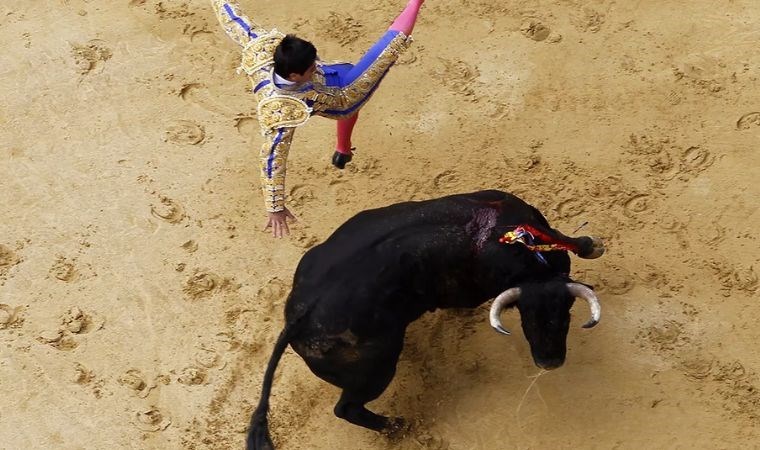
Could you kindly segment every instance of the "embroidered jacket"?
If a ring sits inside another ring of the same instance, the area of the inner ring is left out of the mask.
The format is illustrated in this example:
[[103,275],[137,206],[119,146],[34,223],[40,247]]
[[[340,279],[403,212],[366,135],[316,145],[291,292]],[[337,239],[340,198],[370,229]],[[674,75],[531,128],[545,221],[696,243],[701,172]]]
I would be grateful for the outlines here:
[[295,128],[305,123],[312,114],[337,119],[351,117],[371,95],[388,70],[402,52],[409,46],[411,39],[400,32],[394,32],[383,49],[358,76],[345,85],[333,86],[326,82],[326,73],[330,73],[330,66],[317,62],[317,70],[311,82],[293,86],[276,86],[274,78],[274,51],[284,35],[275,29],[266,30],[242,14],[236,1],[211,0],[219,22],[230,37],[242,47],[242,59],[240,70],[248,76],[257,102],[257,114],[264,141],[260,154],[261,182],[267,211],[272,212],[282,211],[285,207],[285,181],[287,157]]

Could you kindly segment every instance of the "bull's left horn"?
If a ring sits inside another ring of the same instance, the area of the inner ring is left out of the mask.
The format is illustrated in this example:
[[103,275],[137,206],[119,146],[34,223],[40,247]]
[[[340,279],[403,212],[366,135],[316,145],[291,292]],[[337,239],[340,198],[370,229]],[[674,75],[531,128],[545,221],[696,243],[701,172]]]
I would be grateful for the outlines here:
[[588,287],[578,283],[567,283],[567,287],[571,295],[578,298],[582,298],[587,301],[591,310],[591,317],[589,321],[581,327],[585,328],[590,328],[594,326],[599,322],[601,315],[601,309],[599,301],[594,291],[589,288]]
[[500,318],[500,314],[502,310],[518,300],[520,296],[521,292],[520,288],[514,287],[516,288],[511,288],[503,292],[494,299],[490,311],[490,323],[493,328],[500,333],[507,335],[511,334],[508,330],[503,327]]

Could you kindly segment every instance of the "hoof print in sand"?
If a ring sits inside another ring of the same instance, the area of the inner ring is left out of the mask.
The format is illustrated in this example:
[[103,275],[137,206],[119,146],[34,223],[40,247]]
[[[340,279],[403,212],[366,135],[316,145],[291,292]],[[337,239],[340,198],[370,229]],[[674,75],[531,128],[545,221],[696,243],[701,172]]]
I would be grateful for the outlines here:
[[70,260],[64,257],[59,257],[53,265],[50,270],[50,274],[55,278],[61,281],[68,282],[72,281],[76,276],[77,273],[75,267],[73,260]]
[[152,389],[156,387],[155,383],[149,386],[141,372],[135,369],[130,369],[123,374],[117,379],[118,383],[134,392],[135,395],[140,398],[146,398]]
[[[190,366],[185,368],[177,379],[179,383],[190,386],[196,385],[200,385],[205,384],[207,378],[207,374],[206,369],[194,366]],[[215,361],[207,361],[213,363],[214,365]]]
[[165,196],[160,196],[160,205],[155,206],[151,206],[151,214],[156,217],[169,223],[175,224],[181,222],[185,217],[184,209],[180,204]]
[[186,282],[183,290],[187,295],[193,299],[198,299],[206,297],[210,295],[221,286],[221,278],[215,274],[208,272],[196,272]]
[[0,330],[12,328],[17,328],[22,325],[24,320],[21,314],[22,307],[12,307],[6,304],[0,304]]
[[79,73],[85,75],[97,68],[99,64],[108,60],[112,57],[112,51],[104,45],[103,41],[97,40],[92,40],[84,44],[72,44],[71,46],[75,64]]
[[760,112],[752,112],[744,115],[738,120],[736,126],[738,130],[745,130],[749,129],[754,126],[760,126]]
[[172,143],[186,145],[196,145],[200,144],[204,141],[206,136],[204,127],[191,121],[183,120],[178,120],[169,125],[165,133],[165,140]]
[[562,37],[561,35],[552,32],[551,29],[536,19],[528,19],[522,23],[520,30],[523,35],[528,38],[537,42],[544,41],[552,43],[556,43],[561,41]]
[[62,316],[62,329],[73,334],[82,334],[91,332],[102,327],[102,322],[96,321],[89,315],[85,314],[77,307],[72,307],[67,313]]
[[133,425],[142,431],[153,432],[162,431],[169,427],[171,420],[166,414],[163,413],[156,407],[135,413],[132,421]]
[[186,242],[180,246],[186,251],[190,253],[193,253],[198,250],[198,246],[197,242],[193,240],[190,240]]
[[22,260],[16,253],[9,248],[1,244],[0,245],[0,280],[5,277],[12,267],[18,264]]
[[96,378],[94,372],[88,369],[81,364],[77,363],[72,377],[72,380],[75,384],[84,385],[88,384]]
[[586,203],[579,198],[571,198],[560,202],[555,209],[558,213],[558,217],[562,219],[572,218],[578,216],[582,214],[586,211]]
[[200,350],[196,356],[195,361],[200,367],[199,370],[217,368],[223,368],[226,364],[222,359],[221,355],[216,350],[203,347],[201,347]]
[[638,194],[631,197],[625,201],[624,206],[625,215],[629,217],[636,217],[643,213],[647,211],[651,208],[651,199],[649,195],[645,194]]
[[38,341],[50,345],[59,350],[72,350],[78,347],[79,344],[74,337],[97,330],[103,327],[104,322],[89,315],[84,313],[77,307],[73,307],[60,318],[61,325],[55,330],[50,330],[42,332],[37,338]]
[[72,350],[78,347],[78,342],[70,335],[61,330],[52,330],[48,331],[45,331],[40,334],[37,339],[40,342],[51,345],[53,347],[59,350],[66,351]]
[[715,158],[709,151],[698,146],[693,146],[686,149],[683,153],[681,159],[681,163],[682,167],[680,171],[682,173],[697,173],[711,166],[715,160]]

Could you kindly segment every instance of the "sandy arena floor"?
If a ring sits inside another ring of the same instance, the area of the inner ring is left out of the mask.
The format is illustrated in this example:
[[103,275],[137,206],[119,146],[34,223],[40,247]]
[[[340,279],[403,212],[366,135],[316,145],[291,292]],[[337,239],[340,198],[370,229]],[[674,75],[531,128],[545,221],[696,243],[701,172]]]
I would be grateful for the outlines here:
[[[760,446],[760,386],[758,248],[760,140],[760,4],[755,0],[545,0],[427,0],[415,33],[416,41],[363,111],[355,135],[358,156],[343,173],[330,167],[335,123],[318,117],[297,132],[289,163],[290,206],[299,218],[289,239],[276,241],[264,232],[257,166],[260,137],[247,81],[235,73],[239,52],[218,27],[207,0],[39,0],[0,3],[0,449],[241,449],[250,411],[258,400],[263,370],[282,322],[282,306],[300,255],[358,211],[400,201],[491,188],[514,192],[541,209],[556,228],[569,233],[588,220],[583,232],[605,237],[609,252],[599,261],[574,260],[574,278],[596,285],[603,304],[603,320],[593,331],[580,329],[588,310],[576,306],[566,366],[545,375],[525,394],[537,370],[520,333],[504,338],[489,328],[486,311],[429,314],[410,328],[396,379],[371,408],[411,418],[415,428],[398,444],[332,416],[338,389],[318,380],[289,349],[279,367],[270,410],[271,431],[280,449],[494,449],[593,448],[734,449]],[[240,0],[246,11],[261,22],[315,41],[324,59],[356,60],[403,7],[403,0],[365,2]],[[520,328],[516,313],[505,315],[505,325]]]

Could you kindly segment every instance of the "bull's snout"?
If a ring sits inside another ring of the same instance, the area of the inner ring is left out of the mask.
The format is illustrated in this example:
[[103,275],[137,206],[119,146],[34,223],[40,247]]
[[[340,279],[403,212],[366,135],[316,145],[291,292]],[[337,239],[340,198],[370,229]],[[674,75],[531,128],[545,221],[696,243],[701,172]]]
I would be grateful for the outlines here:
[[537,367],[546,370],[552,370],[561,367],[564,363],[564,358],[558,358],[538,359],[534,358],[534,361]]

